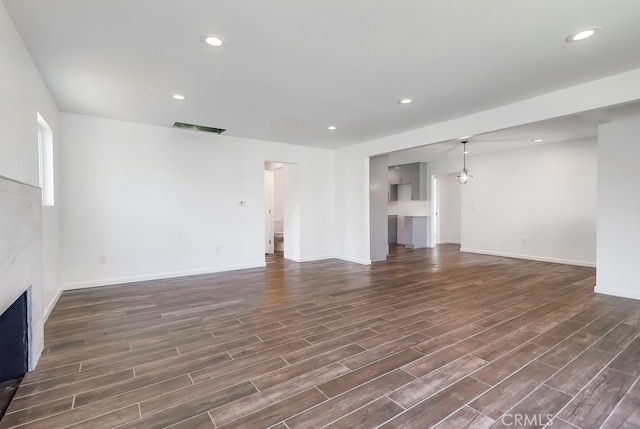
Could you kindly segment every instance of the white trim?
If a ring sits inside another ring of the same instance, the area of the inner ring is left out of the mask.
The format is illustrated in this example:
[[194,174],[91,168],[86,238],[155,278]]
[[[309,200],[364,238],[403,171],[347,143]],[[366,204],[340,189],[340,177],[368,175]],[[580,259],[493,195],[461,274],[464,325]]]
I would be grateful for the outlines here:
[[439,243],[437,244],[450,244],[461,245],[461,242],[459,241],[442,241]]
[[325,260],[332,259],[336,259],[335,256],[330,255],[322,256],[316,256],[306,257],[300,258],[291,256],[284,254],[284,258],[291,261],[303,263],[304,262],[309,262]]
[[365,259],[353,258],[345,256],[335,256],[334,258],[336,259],[343,260],[343,261],[355,263],[363,265],[371,265],[371,263],[372,263],[370,259]]
[[596,285],[594,292],[597,293],[632,299],[640,300],[640,291],[633,291],[617,289],[602,287]]
[[218,267],[213,267],[202,269],[144,275],[97,280],[81,282],[68,283],[63,285],[63,290],[71,290],[95,287],[116,285],[130,283],[153,280],[158,280],[196,275],[209,274],[238,270],[254,268],[261,268],[267,266],[265,261],[257,263]]
[[26,304],[27,336],[27,368],[29,372],[34,371],[44,348],[45,347],[35,347],[33,336],[34,332],[33,323],[33,286],[29,286],[25,292],[26,296]]
[[596,262],[581,261],[553,258],[538,256],[517,254],[500,252],[495,252],[475,249],[461,248],[460,251],[463,252],[496,256],[514,258],[546,262],[589,267],[596,268]]
[[56,295],[47,306],[44,313],[44,322],[46,323],[50,315],[62,294],[64,290],[63,288],[60,288],[56,294]]

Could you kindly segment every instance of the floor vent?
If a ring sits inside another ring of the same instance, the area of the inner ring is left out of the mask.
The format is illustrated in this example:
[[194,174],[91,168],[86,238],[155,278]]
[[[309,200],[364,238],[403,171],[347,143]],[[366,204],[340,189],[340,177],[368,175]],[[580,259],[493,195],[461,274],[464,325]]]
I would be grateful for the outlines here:
[[220,134],[227,130],[226,129],[211,127],[197,125],[179,122],[175,122],[173,125],[174,128],[177,128],[190,130],[206,132]]

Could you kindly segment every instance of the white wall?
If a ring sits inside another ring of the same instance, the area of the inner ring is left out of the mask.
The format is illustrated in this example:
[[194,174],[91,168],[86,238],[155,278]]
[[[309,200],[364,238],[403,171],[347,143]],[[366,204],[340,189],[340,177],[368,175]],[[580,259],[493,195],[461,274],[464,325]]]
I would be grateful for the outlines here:
[[[296,256],[299,261],[333,256],[333,151],[137,124],[64,113],[59,117],[64,144],[62,154],[64,166],[63,182],[64,284],[66,289],[259,266],[264,265],[264,161],[275,159],[296,164],[296,186],[300,189],[295,208],[301,214],[299,220],[300,249]],[[99,255],[104,255],[105,263],[99,264]],[[238,206],[240,199],[247,202],[245,206]]]
[[474,174],[474,180],[464,187],[462,194],[462,250],[466,251],[580,265],[595,266],[596,246],[597,162],[597,149],[596,138],[551,144],[467,157],[467,164]]
[[[39,185],[39,172],[37,126],[37,112],[41,113],[53,131],[53,136],[56,179],[56,195],[59,195],[59,152],[58,117],[57,108],[29,55],[2,3],[0,2],[0,90],[0,175],[18,181],[35,186]],[[43,256],[44,278],[32,288],[32,324],[33,330],[32,347],[33,365],[38,359],[43,347],[43,326],[45,318],[58,296],[60,289],[60,266],[59,262],[60,246],[60,197],[55,207],[44,207],[42,214]],[[4,293],[0,282],[0,296]]]
[[640,157],[639,137],[640,133],[640,115],[599,126],[598,153],[598,218],[597,281],[596,292],[640,299],[640,221],[640,200],[639,196],[640,180],[638,164]]
[[[456,157],[427,163],[427,177],[431,184],[427,189],[427,197],[433,202],[434,189],[434,180],[437,176],[440,179],[452,176],[457,190],[454,189],[455,196],[445,195],[445,199],[451,201],[451,199],[457,199],[457,203],[447,204],[448,208],[452,210],[457,210],[457,223],[454,227],[450,222],[448,227],[445,219],[445,228],[450,230],[457,229],[457,241],[451,240],[457,244],[461,244],[461,195],[464,189],[457,182],[455,178],[455,173],[461,166],[459,158]],[[436,224],[437,218],[435,214],[436,208],[435,203],[433,203],[430,212],[431,217],[430,221],[432,234],[428,244],[433,247],[436,243],[436,240],[441,238],[435,236],[438,227]],[[447,191],[452,184],[446,183],[444,193],[449,194]],[[442,187],[442,183],[440,183],[439,187]],[[452,207],[457,204],[457,208]],[[449,216],[456,216],[449,214]]]
[[285,199],[284,190],[284,167],[273,170],[273,193],[274,197],[273,204],[274,208],[273,213],[273,218],[274,222],[283,222],[284,218],[284,197]]
[[438,214],[440,230],[439,233],[439,243],[461,244],[461,198],[462,186],[457,182],[455,173],[441,174],[437,176],[440,185],[438,197],[439,201]]
[[364,161],[367,157],[413,147],[455,139],[463,135],[474,135],[547,119],[583,112],[589,110],[631,101],[640,100],[640,68],[632,71],[575,86],[475,114],[428,126],[418,129],[347,147],[336,151],[336,202],[337,255],[346,260],[365,262],[369,260],[368,215],[367,197],[368,193],[368,166]]
[[299,178],[300,172],[297,164],[285,164],[283,177],[285,198],[283,202],[283,210],[284,228],[284,258],[300,262],[303,260],[301,256],[301,225],[302,221],[301,206],[300,202],[301,196],[299,184]]
[[388,158],[386,154],[370,158],[369,172],[370,176],[369,198],[370,204],[369,214],[370,218],[370,259],[373,261],[384,261],[389,253],[388,240],[388,195],[389,189]]

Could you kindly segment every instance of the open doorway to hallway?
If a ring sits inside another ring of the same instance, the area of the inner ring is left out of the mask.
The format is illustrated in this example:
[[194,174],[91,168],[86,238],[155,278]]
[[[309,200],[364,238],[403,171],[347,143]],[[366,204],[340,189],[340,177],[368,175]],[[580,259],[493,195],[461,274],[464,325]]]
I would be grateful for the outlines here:
[[284,163],[267,161],[265,164],[265,172],[264,170],[265,179],[265,254],[271,254],[275,252],[284,252],[284,193],[285,189],[284,182]]
[[264,211],[265,229],[265,256],[277,252],[282,252],[284,258],[299,261],[300,257],[301,242],[300,227],[300,196],[298,192],[298,165],[284,162],[266,161],[264,167],[265,207]]

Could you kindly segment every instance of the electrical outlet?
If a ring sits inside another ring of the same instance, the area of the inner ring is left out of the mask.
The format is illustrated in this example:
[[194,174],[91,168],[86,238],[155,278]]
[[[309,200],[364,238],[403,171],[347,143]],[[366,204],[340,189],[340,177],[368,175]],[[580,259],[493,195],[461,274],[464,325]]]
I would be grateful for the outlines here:
[[102,254],[101,254],[99,255],[98,256],[98,263],[101,264],[106,264],[106,255]]
[[216,254],[220,254],[221,252],[221,248],[220,246],[216,246],[215,250]]
[[521,241],[522,245],[527,245],[527,238],[522,238]]

